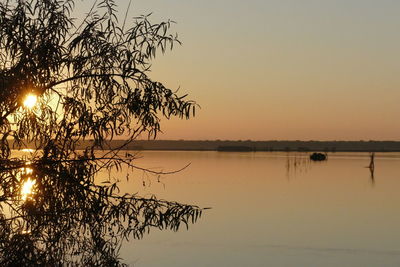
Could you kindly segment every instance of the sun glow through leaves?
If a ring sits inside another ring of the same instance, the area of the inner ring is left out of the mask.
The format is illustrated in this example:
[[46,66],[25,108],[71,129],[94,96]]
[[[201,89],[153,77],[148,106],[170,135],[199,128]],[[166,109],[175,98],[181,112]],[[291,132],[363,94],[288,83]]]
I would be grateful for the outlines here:
[[37,96],[33,94],[28,94],[25,99],[23,103],[24,107],[30,109],[31,109],[36,105],[37,101]]

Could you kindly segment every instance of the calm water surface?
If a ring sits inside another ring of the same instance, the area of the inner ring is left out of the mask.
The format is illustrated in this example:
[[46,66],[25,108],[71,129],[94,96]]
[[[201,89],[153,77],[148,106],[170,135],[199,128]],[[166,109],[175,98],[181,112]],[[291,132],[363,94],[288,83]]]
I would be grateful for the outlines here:
[[[187,230],[183,228],[178,232],[152,230],[143,240],[128,242],[121,248],[121,255],[128,264],[136,266],[342,266],[400,266],[400,153],[377,153],[375,161],[375,176],[373,180],[368,169],[364,167],[369,165],[369,153],[330,153],[328,162],[310,163],[307,154],[275,152],[239,153],[204,152],[141,152],[142,158],[136,161],[137,165],[158,170],[174,170],[191,163],[187,169],[174,175],[159,177],[147,176],[140,172],[131,174],[129,183],[123,181],[121,185],[122,191],[137,192],[148,197],[154,193],[159,198],[193,204],[213,209],[205,211],[201,219]],[[116,173],[114,175],[124,180],[124,175]]]

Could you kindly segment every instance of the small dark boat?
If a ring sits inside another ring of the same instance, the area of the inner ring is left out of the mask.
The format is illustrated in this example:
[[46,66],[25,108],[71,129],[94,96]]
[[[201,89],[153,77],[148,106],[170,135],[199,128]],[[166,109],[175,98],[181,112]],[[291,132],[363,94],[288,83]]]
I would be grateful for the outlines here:
[[310,159],[313,161],[325,161],[327,159],[326,154],[318,153],[314,153],[310,155]]

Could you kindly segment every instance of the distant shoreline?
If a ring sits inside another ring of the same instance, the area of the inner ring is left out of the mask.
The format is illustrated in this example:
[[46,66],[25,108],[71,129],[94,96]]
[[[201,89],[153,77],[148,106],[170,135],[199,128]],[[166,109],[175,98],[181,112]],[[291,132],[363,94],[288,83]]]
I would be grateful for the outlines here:
[[[122,150],[143,150],[176,151],[209,151],[232,152],[265,152],[269,151],[286,152],[292,151],[295,152],[400,152],[400,141],[274,141],[250,141],[252,140],[242,141],[217,140],[209,141],[175,140],[136,140],[125,146]],[[111,142],[107,142],[103,148],[98,147],[97,149],[114,149],[123,145],[127,141],[123,140],[114,140]],[[84,149],[93,143],[92,139],[80,142],[76,149]],[[34,145],[28,145],[28,148],[34,148]]]
[[[200,141],[178,140],[136,140],[126,146],[123,150],[159,150],[182,151],[213,151],[230,152],[287,151],[310,152],[400,152],[400,141],[249,141],[223,141],[219,140],[213,141]],[[122,140],[114,140],[106,146],[109,148],[115,148],[120,146],[125,142]],[[92,141],[85,141],[80,147],[86,147]]]

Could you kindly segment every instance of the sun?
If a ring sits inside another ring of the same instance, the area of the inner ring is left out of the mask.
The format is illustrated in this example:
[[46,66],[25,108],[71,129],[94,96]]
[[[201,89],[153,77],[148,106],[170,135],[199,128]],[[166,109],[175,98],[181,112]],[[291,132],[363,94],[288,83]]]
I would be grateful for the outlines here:
[[31,93],[26,96],[24,101],[23,104],[25,108],[31,109],[36,105],[37,101],[37,96]]

